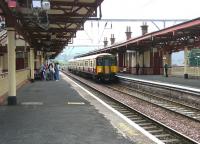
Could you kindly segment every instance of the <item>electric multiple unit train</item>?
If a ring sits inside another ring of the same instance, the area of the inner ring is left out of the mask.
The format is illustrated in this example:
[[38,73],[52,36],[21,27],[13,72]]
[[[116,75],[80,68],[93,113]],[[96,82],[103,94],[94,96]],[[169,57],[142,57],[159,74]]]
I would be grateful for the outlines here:
[[117,61],[115,56],[111,54],[107,53],[100,53],[102,54],[97,54],[89,56],[78,58],[73,59],[68,61],[68,70],[74,73],[82,75],[93,78],[94,80],[103,81],[113,81],[117,80],[116,73],[118,72]]

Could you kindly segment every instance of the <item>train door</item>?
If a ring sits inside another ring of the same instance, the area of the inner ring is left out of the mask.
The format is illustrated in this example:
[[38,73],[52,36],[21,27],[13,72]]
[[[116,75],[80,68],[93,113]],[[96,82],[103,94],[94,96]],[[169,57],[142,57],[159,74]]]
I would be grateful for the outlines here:
[[96,72],[97,74],[102,73],[103,73],[103,64],[104,66],[103,62],[103,58],[99,57],[96,59]]
[[109,57],[105,57],[104,60],[104,74],[109,74],[110,72],[110,64],[111,66],[110,61]]

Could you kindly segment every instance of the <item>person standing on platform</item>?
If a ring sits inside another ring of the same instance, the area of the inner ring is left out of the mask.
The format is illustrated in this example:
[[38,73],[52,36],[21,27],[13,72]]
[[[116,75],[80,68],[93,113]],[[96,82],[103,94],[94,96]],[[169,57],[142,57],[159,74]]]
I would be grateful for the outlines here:
[[136,74],[139,75],[139,72],[140,66],[138,62],[136,65]]
[[55,66],[55,76],[57,82],[60,78],[59,75],[59,63],[56,63]]
[[165,76],[168,77],[168,64],[166,62],[164,66]]
[[44,64],[42,64],[40,70],[41,76],[41,80],[46,80],[46,76],[45,71],[46,73],[46,68]]
[[50,80],[54,80],[54,75],[55,71],[54,68],[53,63],[50,63],[49,66],[50,76]]

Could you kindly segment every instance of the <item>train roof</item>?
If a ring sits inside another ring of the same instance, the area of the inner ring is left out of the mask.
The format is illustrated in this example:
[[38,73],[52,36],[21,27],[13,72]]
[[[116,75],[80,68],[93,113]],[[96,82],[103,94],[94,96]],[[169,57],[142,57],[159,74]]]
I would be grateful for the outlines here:
[[98,57],[105,56],[112,56],[112,54],[106,53],[99,53],[101,54],[97,54],[84,57],[77,58],[69,60],[70,63],[70,61],[79,60],[92,59],[94,59]]

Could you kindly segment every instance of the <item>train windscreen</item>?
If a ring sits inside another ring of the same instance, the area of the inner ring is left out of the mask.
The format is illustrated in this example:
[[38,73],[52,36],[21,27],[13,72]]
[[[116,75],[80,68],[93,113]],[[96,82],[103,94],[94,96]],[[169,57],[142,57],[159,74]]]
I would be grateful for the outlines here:
[[110,66],[110,60],[107,58],[105,58],[104,61],[104,66]]
[[100,66],[115,66],[117,62],[116,61],[116,57],[101,57],[97,58],[97,65]]
[[111,66],[116,66],[117,64],[116,57],[111,57]]
[[100,57],[101,58],[97,58],[96,62],[97,60],[96,64],[97,62],[97,66],[102,66],[103,64],[103,59]]
[[104,60],[104,66],[115,66],[116,64],[116,58],[114,57],[105,57]]

